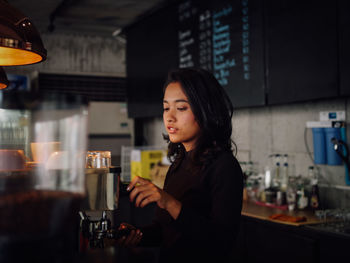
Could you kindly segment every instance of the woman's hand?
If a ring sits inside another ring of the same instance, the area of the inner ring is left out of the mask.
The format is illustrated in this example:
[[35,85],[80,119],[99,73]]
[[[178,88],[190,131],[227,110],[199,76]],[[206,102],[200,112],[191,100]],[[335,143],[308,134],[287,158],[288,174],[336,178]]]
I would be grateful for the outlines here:
[[146,179],[136,176],[131,182],[128,186],[127,191],[131,191],[130,196],[130,200],[132,203],[135,199],[135,207],[143,207],[152,202],[156,202],[159,207],[168,211],[171,216],[175,219],[177,218],[180,212],[181,208],[181,203],[173,197]]
[[121,237],[117,239],[117,243],[119,246],[128,247],[130,248],[138,245],[142,238],[142,232],[138,229],[131,225],[126,223],[121,223],[118,229],[119,231],[123,231],[128,230],[130,231],[128,235],[124,235]]

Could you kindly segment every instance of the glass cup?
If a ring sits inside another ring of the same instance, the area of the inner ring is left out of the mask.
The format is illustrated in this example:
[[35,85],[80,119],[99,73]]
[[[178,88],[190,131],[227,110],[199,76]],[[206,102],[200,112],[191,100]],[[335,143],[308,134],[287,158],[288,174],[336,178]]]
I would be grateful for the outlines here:
[[86,168],[109,168],[111,165],[111,152],[109,151],[88,151],[86,155]]
[[296,207],[296,193],[293,188],[288,188],[287,190],[286,197],[288,206],[288,210],[290,211],[294,211]]

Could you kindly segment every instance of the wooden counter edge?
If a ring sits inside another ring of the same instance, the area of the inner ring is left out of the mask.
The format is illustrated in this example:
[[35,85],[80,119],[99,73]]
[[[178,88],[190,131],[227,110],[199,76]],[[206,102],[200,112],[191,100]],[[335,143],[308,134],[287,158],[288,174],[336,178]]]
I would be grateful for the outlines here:
[[[312,212],[307,210],[305,212],[304,210],[298,211],[289,211],[281,210],[274,208],[267,207],[261,206],[251,202],[245,201],[244,200],[242,207],[241,215],[258,219],[282,224],[297,226],[316,224],[323,223],[326,221],[318,219]],[[302,222],[290,222],[270,219],[269,216],[270,216],[277,213],[284,214],[292,216],[305,216],[307,220],[308,221]]]

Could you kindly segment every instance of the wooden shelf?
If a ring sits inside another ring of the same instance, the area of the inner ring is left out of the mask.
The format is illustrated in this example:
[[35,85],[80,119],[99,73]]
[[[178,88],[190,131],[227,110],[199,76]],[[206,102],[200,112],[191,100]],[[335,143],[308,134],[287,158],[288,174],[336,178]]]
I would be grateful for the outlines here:
[[[324,223],[325,221],[317,218],[311,210],[304,210],[288,211],[282,210],[275,208],[262,206],[248,201],[243,201],[242,211],[241,213],[242,215],[268,221],[284,224],[297,226],[313,224]],[[283,214],[291,216],[300,217],[304,216],[307,220],[304,222],[289,222],[278,220],[273,220],[268,217],[274,214]]]

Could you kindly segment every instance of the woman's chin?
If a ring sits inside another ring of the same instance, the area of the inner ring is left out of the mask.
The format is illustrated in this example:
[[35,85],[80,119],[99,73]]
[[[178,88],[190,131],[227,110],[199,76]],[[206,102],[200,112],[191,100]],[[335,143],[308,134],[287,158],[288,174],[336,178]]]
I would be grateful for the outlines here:
[[176,143],[180,143],[181,141],[177,138],[174,136],[169,135],[169,138],[170,142],[175,144]]

